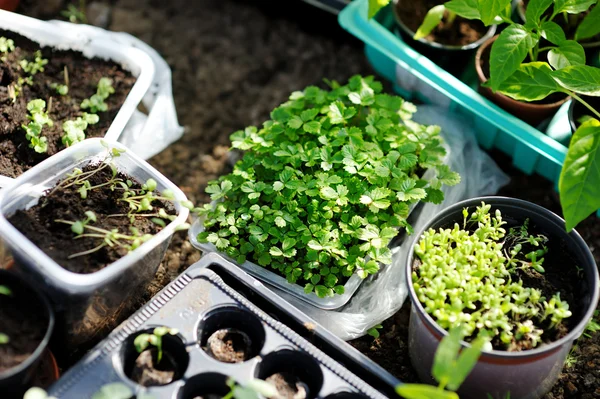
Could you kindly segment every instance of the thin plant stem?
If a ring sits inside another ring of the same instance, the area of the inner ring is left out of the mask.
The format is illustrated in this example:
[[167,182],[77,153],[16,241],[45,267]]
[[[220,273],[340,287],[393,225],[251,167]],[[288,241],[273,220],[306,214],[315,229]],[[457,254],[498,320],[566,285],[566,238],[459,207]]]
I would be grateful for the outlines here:
[[104,243],[103,243],[98,246],[86,251],[84,251],[70,255],[69,254],[68,259],[72,259],[78,257],[88,255],[93,253],[99,250],[108,244]]
[[596,110],[589,104],[576,94],[573,92],[568,92],[568,93],[571,97],[579,102],[587,108],[600,120],[600,112],[599,112]]

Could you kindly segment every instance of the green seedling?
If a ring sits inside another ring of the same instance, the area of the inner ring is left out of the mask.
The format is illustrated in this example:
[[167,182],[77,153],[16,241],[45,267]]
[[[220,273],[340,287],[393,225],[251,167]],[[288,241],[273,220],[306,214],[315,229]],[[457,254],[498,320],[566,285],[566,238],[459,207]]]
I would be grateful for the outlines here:
[[230,390],[222,399],[250,399],[271,398],[275,398],[279,394],[275,386],[265,381],[258,379],[249,379],[244,386],[237,384],[233,378],[228,378],[227,383]]
[[[412,232],[412,228],[406,219],[411,205],[421,201],[439,203],[443,200],[442,185],[456,185],[461,178],[444,163],[445,154],[439,127],[420,125],[410,120],[415,107],[398,97],[381,93],[382,85],[371,77],[353,76],[346,86],[330,81],[331,91],[311,86],[300,92],[294,92],[286,103],[273,110],[270,120],[264,123],[262,128],[250,127],[232,134],[232,148],[246,152],[232,172],[208,184],[206,191],[215,203],[193,211],[204,217],[205,231],[198,236],[198,241],[212,244],[239,263],[249,261],[276,271],[290,283],[303,285],[305,292],[324,297],[344,294],[344,281],[354,274],[364,278],[377,273],[381,264],[391,264],[391,254],[388,245],[401,229]],[[422,170],[433,170],[436,176],[429,180],[422,177]]]
[[380,336],[380,330],[384,327],[380,324],[374,326],[368,330],[367,329],[367,334],[374,338],[374,339],[378,339]]
[[12,39],[8,39],[4,37],[0,37],[0,54],[2,54],[0,57],[0,61],[5,62],[6,62],[6,55],[10,52],[14,51],[15,49],[14,41]]
[[[540,343],[544,329],[554,329],[565,319],[571,316],[568,303],[561,300],[559,292],[547,299],[539,289],[524,287],[516,272],[520,269],[526,273],[543,273],[543,256],[548,251],[544,244],[548,241],[545,236],[529,234],[527,221],[520,227],[511,229],[506,233],[504,220],[499,209],[491,214],[491,206],[483,203],[473,213],[464,208],[462,229],[457,222],[452,228],[425,231],[414,250],[421,263],[412,276],[413,287],[426,312],[430,314],[443,329],[450,329],[460,324],[469,338],[484,333],[502,342],[507,350],[521,346],[529,348],[537,347]],[[530,253],[524,250],[529,247],[534,248]]]
[[41,133],[44,126],[53,126],[53,122],[45,111],[46,105],[46,101],[39,99],[31,100],[27,105],[27,109],[29,112],[28,119],[31,121],[26,125],[21,126],[25,130],[27,139],[30,143],[29,147],[33,148],[38,153],[43,153],[47,152],[47,138],[42,136]]
[[79,7],[73,4],[69,4],[65,10],[61,11],[61,15],[66,18],[72,23],[78,23],[85,24],[88,22],[87,19],[85,10],[86,10],[86,0],[79,0]]
[[52,83],[50,85],[51,88],[55,90],[59,95],[64,96],[68,94],[69,90],[69,81],[68,70],[67,66],[64,66],[63,73],[64,84]]
[[112,86],[112,80],[108,78],[104,77],[99,80],[97,88],[96,94],[89,98],[82,101],[81,106],[82,109],[89,109],[91,113],[104,112],[108,111],[108,105],[104,102],[109,96],[115,92],[114,88]]
[[43,58],[40,50],[37,50],[34,54],[34,61],[29,61],[25,59],[20,61],[20,65],[24,72],[28,74],[32,77],[38,73],[44,71],[44,66],[48,64],[48,60]]
[[86,136],[85,135],[85,131],[90,124],[95,124],[99,122],[99,117],[95,114],[89,114],[84,112],[82,115],[75,120],[69,120],[64,122],[62,126],[64,134],[61,138],[63,144],[68,147],[73,145],[84,140]]
[[[12,296],[12,292],[10,288],[4,285],[0,285],[0,295],[11,296]],[[0,345],[2,344],[6,344],[10,342],[10,340],[9,336],[4,333],[0,333]]]
[[585,329],[583,335],[588,338],[591,338],[593,334],[594,334],[600,331],[600,322],[599,324],[598,320],[600,317],[600,311],[597,309],[594,313],[594,317],[590,320]]
[[162,342],[163,336],[168,335],[175,335],[179,334],[177,329],[165,327],[156,327],[151,334],[144,333],[137,336],[134,341],[134,345],[138,353],[141,353],[145,350],[151,345],[157,348],[157,365],[162,359],[163,353],[162,346]]

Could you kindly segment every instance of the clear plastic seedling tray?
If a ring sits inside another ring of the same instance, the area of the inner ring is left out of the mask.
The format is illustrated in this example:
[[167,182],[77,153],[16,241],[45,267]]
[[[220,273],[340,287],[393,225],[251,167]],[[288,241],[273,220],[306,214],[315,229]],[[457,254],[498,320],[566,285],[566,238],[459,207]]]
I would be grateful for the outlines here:
[[[137,79],[121,108],[115,117],[104,138],[112,142],[117,140],[142,99],[150,87],[155,74],[155,66],[149,55],[139,49],[110,40],[97,37],[89,38],[84,35],[73,35],[73,31],[64,31],[54,24],[7,11],[0,10],[0,29],[12,31],[28,38],[38,43],[42,46],[49,46],[61,50],[72,50],[81,52],[88,58],[98,58],[110,60],[120,65]],[[0,188],[4,187],[13,182],[13,178],[0,175]]]
[[[82,344],[92,336],[106,331],[130,298],[153,279],[166,251],[176,227],[187,220],[190,211],[179,203],[186,199],[183,192],[159,172],[121,144],[94,137],[64,150],[40,163],[17,178],[13,184],[0,191],[0,236],[12,251],[15,258],[15,269],[24,274],[46,292],[60,314],[58,333],[74,345]],[[104,160],[108,155],[107,147],[125,150],[120,156],[112,159],[117,169],[142,182],[152,177],[157,183],[157,191],[171,190],[174,194],[177,218],[141,246],[115,262],[96,272],[88,274],[77,274],[63,268],[14,227],[7,219],[18,210],[27,209],[37,204],[43,194],[74,169]]]
[[[216,254],[210,254],[189,268],[150,302],[120,326],[50,388],[49,394],[58,398],[89,398],[105,384],[119,382],[128,385],[136,394],[146,393],[157,399],[187,399],[214,394],[227,395],[226,379],[231,376],[242,385],[252,378],[265,379],[275,373],[289,373],[298,377],[306,385],[308,398],[365,398],[382,399],[394,394],[394,386],[399,382],[337,338],[331,336],[320,326],[285,301],[269,292],[263,285]],[[168,350],[170,356],[180,368],[180,378],[164,386],[143,387],[130,378],[132,365],[138,355],[132,343],[136,336],[159,325],[178,329],[178,335],[163,337],[163,354]],[[204,348],[207,340],[214,332],[226,328],[239,329],[250,338],[245,351],[248,355],[245,361],[238,363],[224,363],[209,355]]]

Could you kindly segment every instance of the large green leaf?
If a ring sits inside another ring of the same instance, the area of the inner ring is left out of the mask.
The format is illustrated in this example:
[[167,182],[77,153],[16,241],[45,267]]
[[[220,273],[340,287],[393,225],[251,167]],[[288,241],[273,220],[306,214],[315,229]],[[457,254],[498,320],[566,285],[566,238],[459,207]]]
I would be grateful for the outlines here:
[[479,8],[479,0],[451,0],[444,4],[447,10],[451,11],[464,18],[469,19],[481,19]]
[[541,33],[544,38],[552,43],[556,45],[560,45],[560,44],[567,39],[563,30],[557,23],[550,21],[544,21],[541,26]]
[[571,230],[580,222],[600,207],[600,121],[593,119],[589,119],[581,125],[572,137],[559,180],[560,201],[565,219],[567,232]]
[[538,26],[540,22],[540,19],[544,12],[553,4],[554,0],[530,0],[527,5],[526,12],[526,26]]
[[595,7],[594,7],[581,23],[578,25],[575,37],[576,40],[580,40],[593,37],[600,33],[600,3]]
[[556,15],[560,13],[565,12],[573,14],[578,14],[587,10],[589,7],[597,2],[597,0],[556,0],[554,7],[554,14]]
[[559,46],[549,51],[548,56],[548,61],[554,69],[561,69],[573,65],[585,65],[586,60],[585,51],[582,45],[573,40],[567,40],[562,42]]
[[436,387],[428,385],[422,384],[403,384],[396,387],[396,392],[402,397],[406,399],[459,399],[459,397],[456,393],[442,390]]
[[413,39],[418,40],[428,36],[432,31],[441,21],[444,15],[445,11],[445,5],[439,5],[431,8],[427,13],[422,23],[413,37]]
[[532,63],[521,64],[517,71],[502,83],[498,91],[516,100],[523,101],[537,101],[542,99],[553,93],[560,91],[560,87],[556,81],[552,78],[552,70],[546,62],[534,62]]
[[600,96],[600,69],[591,66],[583,65],[574,65],[554,71],[552,74],[553,78],[563,87],[576,93],[591,96]]
[[479,7],[478,5],[481,20],[486,26],[491,25],[495,22],[495,18],[503,12],[506,8],[510,6],[511,0],[479,0]]
[[538,41],[536,37],[523,26],[519,24],[514,24],[506,28],[499,36],[492,46],[490,60],[490,84],[493,91],[497,91],[502,83],[518,69],[520,64],[526,57],[529,51],[535,46]]

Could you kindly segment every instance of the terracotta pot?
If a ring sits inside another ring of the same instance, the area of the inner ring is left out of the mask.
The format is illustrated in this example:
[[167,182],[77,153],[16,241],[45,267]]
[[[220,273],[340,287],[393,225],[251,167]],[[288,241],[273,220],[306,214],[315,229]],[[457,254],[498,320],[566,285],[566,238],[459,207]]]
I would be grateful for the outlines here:
[[33,380],[33,386],[37,386],[46,389],[60,378],[60,370],[57,363],[55,358],[51,351],[47,349],[44,354],[43,354]]
[[485,75],[481,66],[481,60],[486,49],[492,45],[499,35],[497,35],[485,42],[477,51],[475,59],[475,67],[478,77],[480,83],[478,92],[508,112],[516,116],[531,125],[536,126],[546,119],[552,116],[569,98],[567,96],[559,101],[549,104],[545,104],[531,103],[522,101],[518,101],[499,93],[493,93],[491,89],[482,86],[489,78]]
[[9,11],[15,11],[20,1],[21,0],[0,0],[0,9],[6,10]]
[[[585,116],[589,116],[597,118],[589,109],[579,102],[573,99],[569,107],[568,113],[569,121],[572,133],[573,133],[579,128],[580,124],[578,121],[581,117]],[[587,103],[600,112],[600,97],[585,96],[581,95],[580,97]]]

